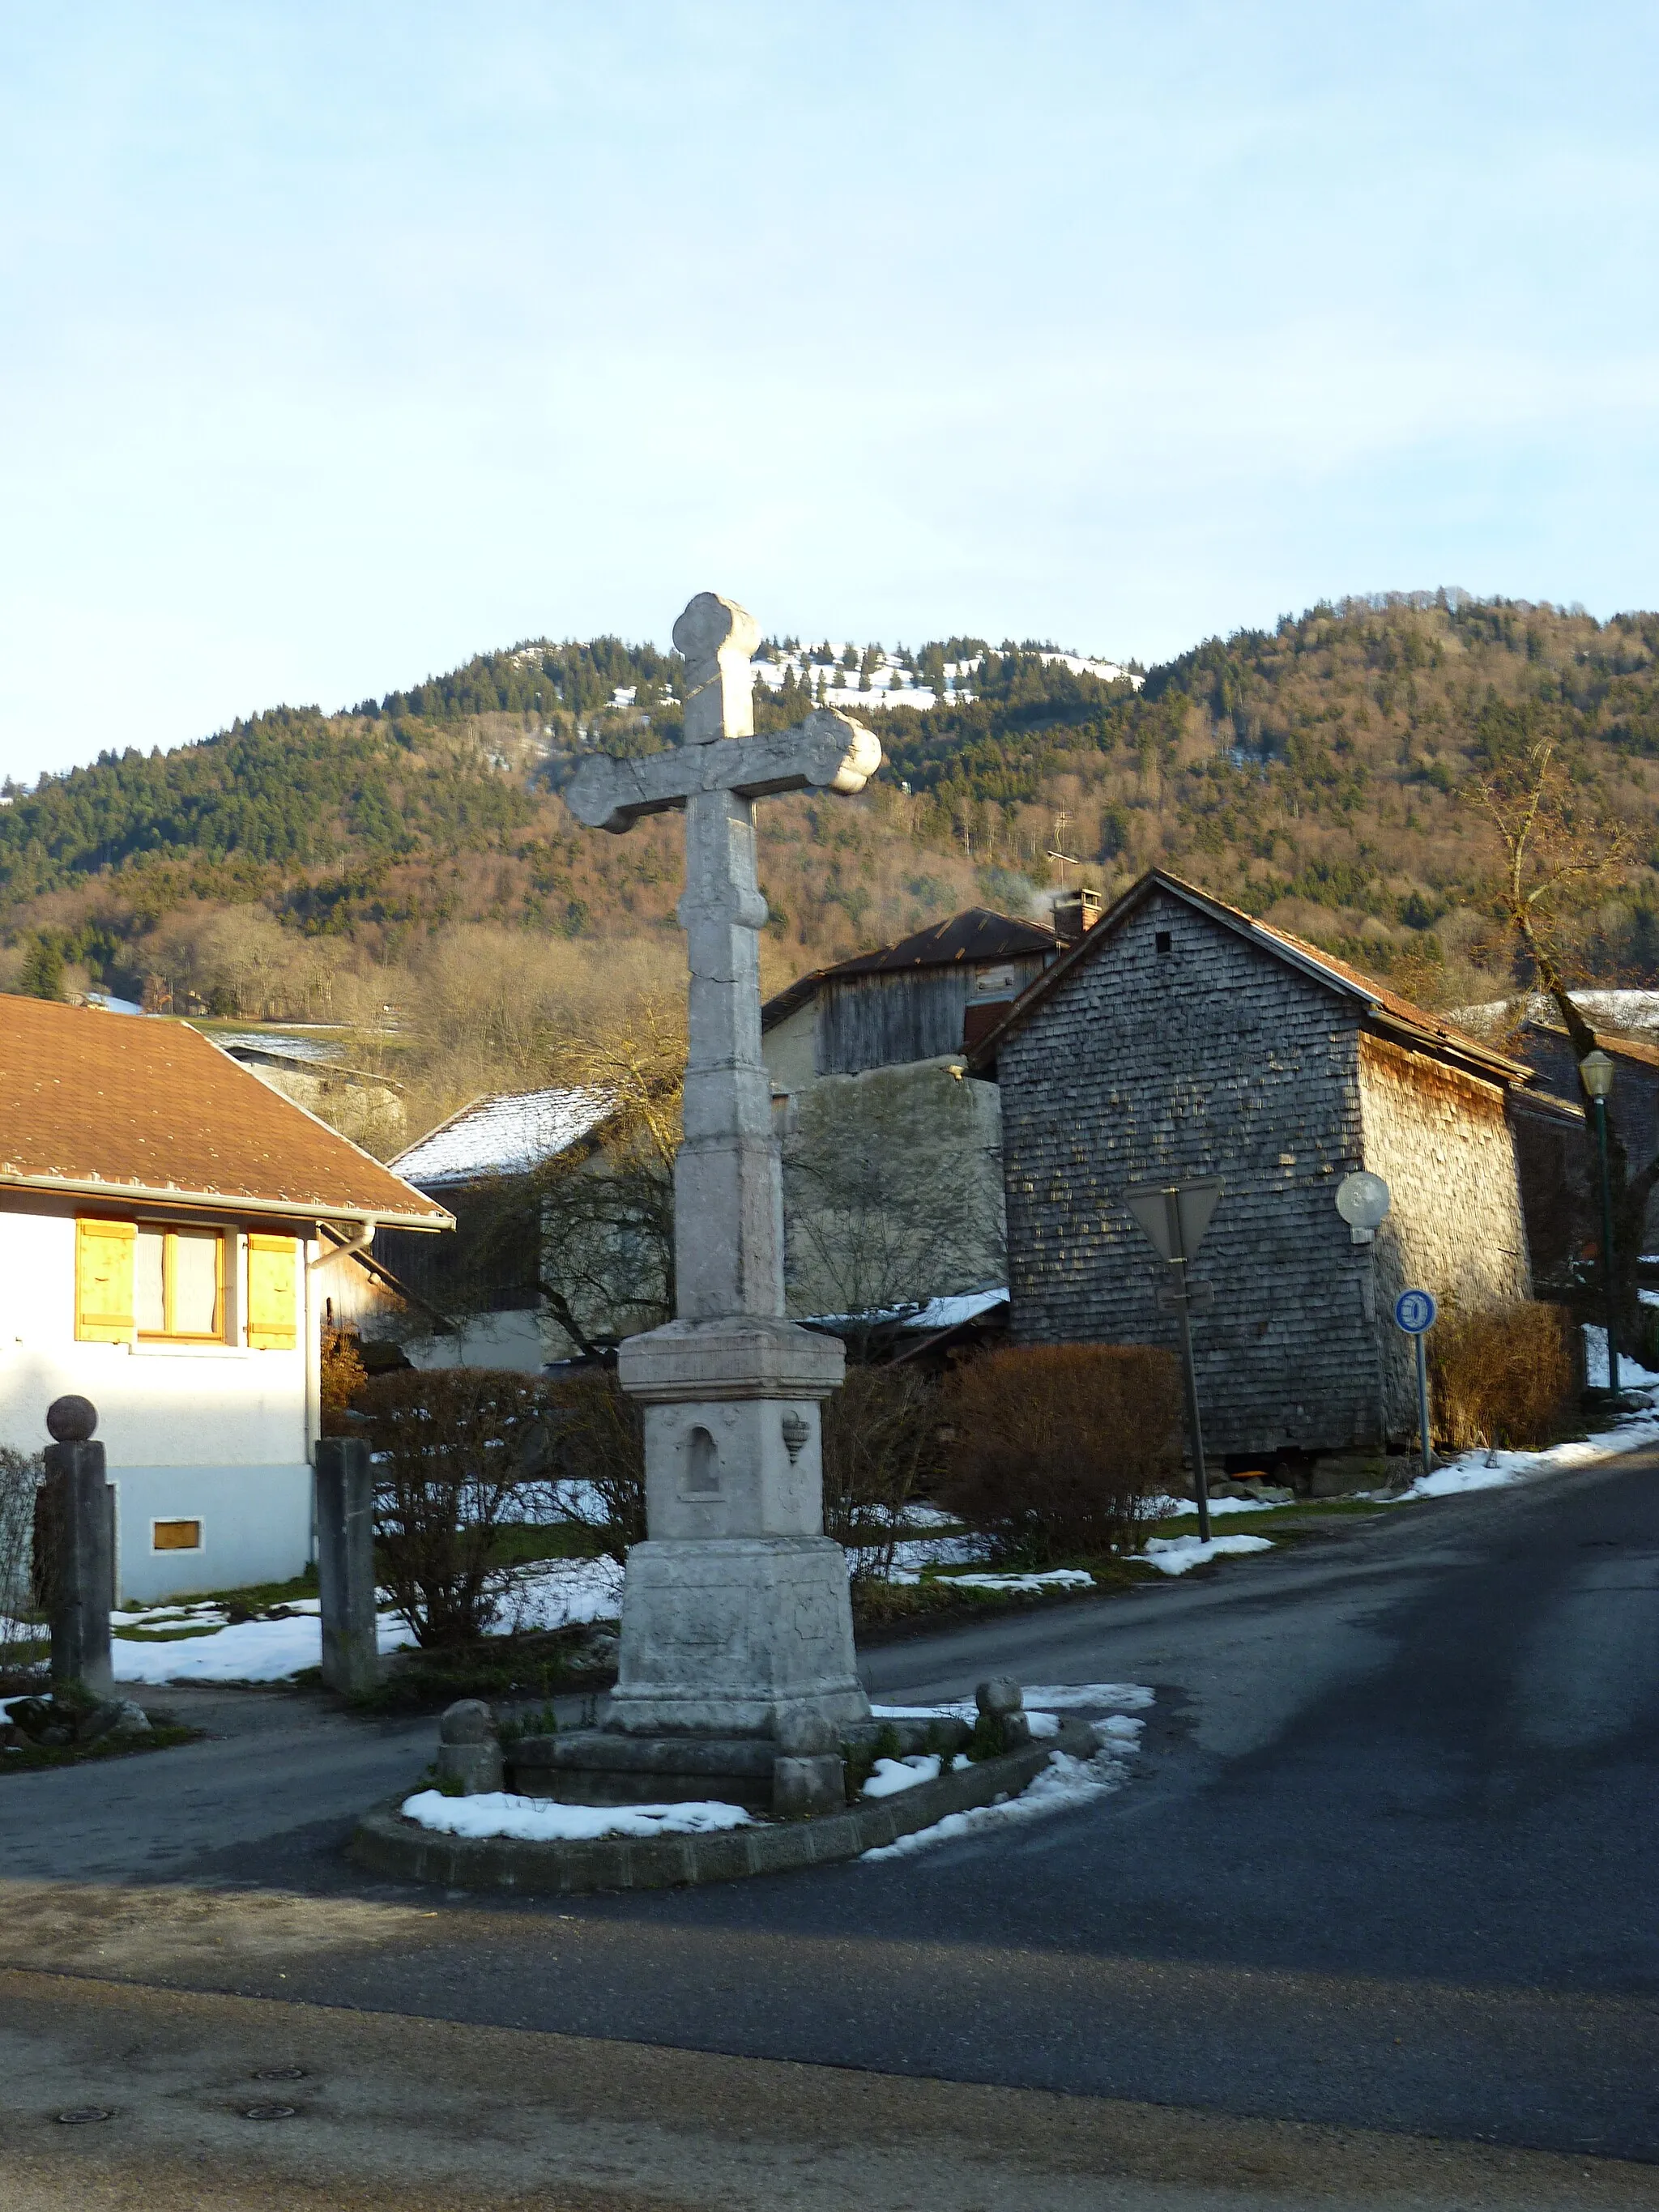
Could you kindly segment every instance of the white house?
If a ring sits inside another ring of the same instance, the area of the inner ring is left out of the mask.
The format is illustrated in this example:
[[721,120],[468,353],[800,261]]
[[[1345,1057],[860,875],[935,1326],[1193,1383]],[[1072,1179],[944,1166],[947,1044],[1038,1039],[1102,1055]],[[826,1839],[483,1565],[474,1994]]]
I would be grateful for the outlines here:
[[46,1408],[65,1392],[92,1400],[117,1497],[118,1589],[128,1602],[289,1577],[312,1556],[312,1455],[319,1427],[319,1316],[343,1248],[366,1243],[380,1223],[431,1232],[453,1226],[447,1211],[262,1082],[188,1025],[0,995],[0,1442],[31,1452],[46,1442]]

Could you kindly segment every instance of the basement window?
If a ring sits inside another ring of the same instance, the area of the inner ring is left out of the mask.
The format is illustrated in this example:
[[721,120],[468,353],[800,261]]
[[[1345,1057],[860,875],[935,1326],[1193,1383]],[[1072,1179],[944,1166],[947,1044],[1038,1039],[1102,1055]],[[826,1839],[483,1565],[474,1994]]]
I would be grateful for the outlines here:
[[1160,955],[1167,955],[1172,951],[1172,933],[1169,930],[1158,930],[1155,933],[1155,951]]

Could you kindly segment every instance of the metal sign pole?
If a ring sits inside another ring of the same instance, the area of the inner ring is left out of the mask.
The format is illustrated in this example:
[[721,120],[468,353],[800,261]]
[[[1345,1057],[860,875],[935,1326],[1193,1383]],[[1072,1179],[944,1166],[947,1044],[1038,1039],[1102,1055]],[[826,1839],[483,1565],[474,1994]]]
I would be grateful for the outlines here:
[[1425,1334],[1437,1319],[1437,1304],[1431,1292],[1412,1287],[1402,1291],[1395,1301],[1394,1313],[1396,1326],[1414,1339],[1422,1474],[1425,1478],[1433,1471],[1425,1345]]
[[1187,1266],[1178,1192],[1171,1190],[1165,1197],[1172,1264],[1177,1271],[1176,1310],[1185,1391],[1200,1541],[1211,1541],[1211,1524],[1200,1414],[1190,1324]]

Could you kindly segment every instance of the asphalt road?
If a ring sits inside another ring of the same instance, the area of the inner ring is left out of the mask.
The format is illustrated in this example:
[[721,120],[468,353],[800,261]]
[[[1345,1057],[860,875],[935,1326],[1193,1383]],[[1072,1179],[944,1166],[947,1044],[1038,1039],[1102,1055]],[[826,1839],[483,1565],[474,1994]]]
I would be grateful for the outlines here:
[[330,1722],[313,1735],[289,1700],[254,1700],[239,1710],[264,1718],[220,1745],[0,1785],[0,1958],[14,1964],[443,2021],[1215,2113],[1659,2162],[1659,1474],[1650,1455],[1531,1488],[1438,1502],[1192,1581],[872,1651],[867,1677],[888,1698],[959,1695],[992,1670],[1038,1681],[1141,1680],[1158,1692],[1136,1780],[1106,1802],[896,1861],[696,1891],[546,1904],[447,1898],[364,1885],[337,1856],[344,1815],[418,1767],[432,1731]]

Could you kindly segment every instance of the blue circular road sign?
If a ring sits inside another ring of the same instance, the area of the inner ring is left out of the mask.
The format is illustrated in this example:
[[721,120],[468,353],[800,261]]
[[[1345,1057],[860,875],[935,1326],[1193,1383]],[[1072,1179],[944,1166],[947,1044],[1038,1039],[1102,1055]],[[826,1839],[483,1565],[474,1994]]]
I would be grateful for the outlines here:
[[1407,1289],[1401,1293],[1395,1304],[1394,1315],[1397,1326],[1407,1334],[1420,1335],[1431,1328],[1436,1319],[1437,1311],[1437,1302],[1430,1292],[1419,1289]]

